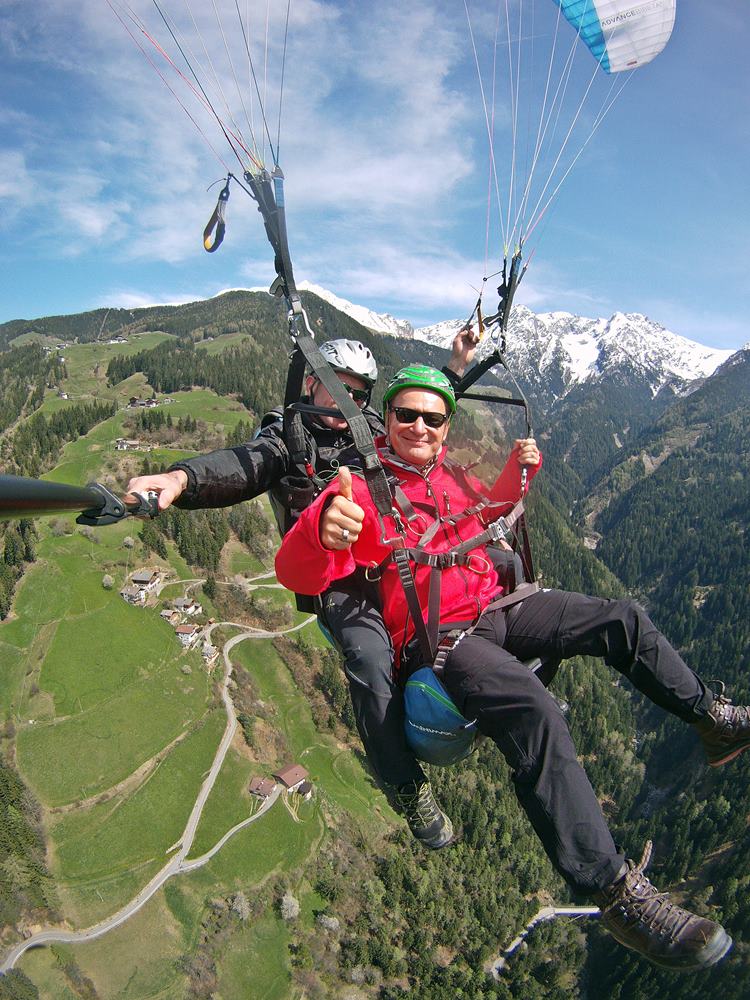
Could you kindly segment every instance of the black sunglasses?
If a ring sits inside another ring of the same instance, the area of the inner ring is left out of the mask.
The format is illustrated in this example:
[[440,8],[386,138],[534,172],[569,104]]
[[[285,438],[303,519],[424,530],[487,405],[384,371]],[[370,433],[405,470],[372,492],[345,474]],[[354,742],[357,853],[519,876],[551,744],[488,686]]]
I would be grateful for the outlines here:
[[[346,392],[348,393],[354,402],[360,404],[369,402],[371,391],[369,388],[362,389],[353,387],[342,381],[341,383]],[[322,384],[321,379],[316,379],[316,384]]]
[[370,389],[365,389],[355,388],[349,385],[345,382],[341,383],[354,402],[359,403],[364,402],[368,402],[370,397]]
[[414,423],[417,419],[421,417],[426,426],[435,429],[442,427],[449,419],[448,414],[434,411],[422,411],[404,407],[396,406],[389,406],[389,412],[394,413],[399,423],[406,424]]

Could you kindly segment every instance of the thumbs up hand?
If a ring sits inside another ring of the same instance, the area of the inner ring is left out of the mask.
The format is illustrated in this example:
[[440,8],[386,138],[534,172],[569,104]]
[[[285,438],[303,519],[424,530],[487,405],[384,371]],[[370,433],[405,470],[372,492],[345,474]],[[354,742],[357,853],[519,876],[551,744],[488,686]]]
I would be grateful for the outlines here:
[[358,539],[366,512],[353,500],[352,477],[350,470],[343,465],[339,470],[338,481],[338,494],[333,497],[320,519],[319,530],[321,543],[327,550],[345,550]]

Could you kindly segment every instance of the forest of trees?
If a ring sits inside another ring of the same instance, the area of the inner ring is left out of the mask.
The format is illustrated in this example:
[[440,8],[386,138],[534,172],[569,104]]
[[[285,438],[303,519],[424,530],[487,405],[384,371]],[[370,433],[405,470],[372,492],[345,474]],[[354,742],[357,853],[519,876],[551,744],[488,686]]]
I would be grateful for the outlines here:
[[[45,864],[45,843],[41,823],[41,810],[9,761],[0,756],[0,926],[12,926],[22,913],[38,920],[55,918],[57,903],[56,889]],[[5,722],[4,740],[12,739],[12,723]]]
[[29,415],[40,406],[43,400],[45,387],[50,384],[56,384],[65,374],[65,367],[56,354],[47,354],[39,344],[29,344],[0,353],[0,433],[4,432],[23,415]]
[[94,426],[116,413],[116,403],[107,401],[76,403],[50,414],[35,413],[27,420],[23,422],[2,441],[3,470],[8,473],[25,476],[37,477],[53,465],[64,444],[84,435]]

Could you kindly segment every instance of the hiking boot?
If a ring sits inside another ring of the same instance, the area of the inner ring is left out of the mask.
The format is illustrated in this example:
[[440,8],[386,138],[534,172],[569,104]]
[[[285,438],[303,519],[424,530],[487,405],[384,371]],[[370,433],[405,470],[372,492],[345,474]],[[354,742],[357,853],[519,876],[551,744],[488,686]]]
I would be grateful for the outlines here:
[[654,964],[677,971],[704,968],[716,964],[729,950],[733,941],[720,924],[695,914],[677,905],[667,893],[659,892],[643,873],[651,857],[652,843],[648,840],[640,864],[628,860],[625,875],[605,889],[594,894],[594,900],[601,909],[601,921],[606,930],[622,944],[638,952]]
[[454,841],[454,832],[451,820],[439,807],[433,795],[430,783],[426,781],[419,783],[413,781],[396,788],[396,799],[399,810],[406,819],[413,835],[427,847],[436,850],[447,846]]
[[730,700],[724,696],[725,685],[719,681],[720,689],[706,717],[700,721],[693,724],[697,730],[704,747],[710,766],[717,767],[731,760],[750,747],[750,706],[733,706]]

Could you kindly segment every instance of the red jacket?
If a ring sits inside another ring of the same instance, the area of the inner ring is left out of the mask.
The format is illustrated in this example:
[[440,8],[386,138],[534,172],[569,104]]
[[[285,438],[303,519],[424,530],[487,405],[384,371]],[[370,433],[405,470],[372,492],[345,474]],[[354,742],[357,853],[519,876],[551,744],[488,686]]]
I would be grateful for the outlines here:
[[[353,476],[353,498],[366,511],[363,527],[357,542],[343,550],[330,551],[322,546],[319,535],[319,520],[329,498],[337,494],[338,488],[336,479],[305,511],[285,537],[276,558],[276,577],[289,589],[302,594],[321,594],[335,581],[348,576],[358,567],[378,566],[393,550],[383,543],[380,521],[366,485],[360,477]],[[376,443],[386,469],[396,475],[403,491],[423,517],[407,525],[406,546],[415,546],[436,517],[424,510],[424,503],[441,516],[456,516],[477,503],[476,498],[469,494],[449,466],[444,465],[445,447],[426,477],[413,467],[401,464],[385,449],[384,438],[377,438]],[[442,570],[440,623],[473,621],[491,601],[502,593],[496,570],[489,562],[477,558],[475,567],[455,566]],[[391,560],[382,571],[380,586],[384,621],[393,639],[397,663],[402,649],[414,634],[414,626],[408,614],[405,596],[395,565]],[[507,501],[510,506],[520,499],[521,476],[518,463],[513,452],[490,492],[471,476],[467,477],[472,487],[493,501]],[[446,551],[483,530],[485,525],[477,514],[461,521],[457,528],[449,524],[442,525],[426,546],[428,552]],[[412,564],[421,606],[426,618],[430,567]],[[398,533],[392,517],[384,518],[386,538],[394,538]],[[529,480],[536,474],[542,463],[529,469]],[[497,509],[487,520],[498,516]]]

